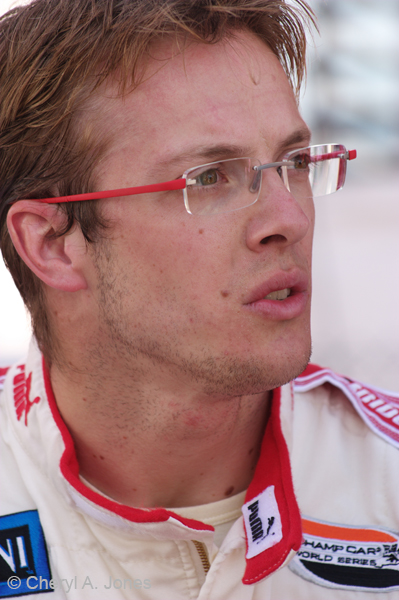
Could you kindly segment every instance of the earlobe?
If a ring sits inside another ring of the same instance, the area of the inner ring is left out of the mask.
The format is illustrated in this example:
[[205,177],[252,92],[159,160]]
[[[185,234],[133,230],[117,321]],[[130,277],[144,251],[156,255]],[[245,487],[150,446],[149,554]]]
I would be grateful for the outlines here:
[[20,257],[32,271],[47,285],[58,290],[73,292],[87,288],[87,283],[83,271],[86,247],[82,232],[78,227],[62,236],[56,237],[56,232],[60,230],[65,222],[65,216],[56,206],[28,200],[20,200],[11,206],[7,218],[7,224],[11,239]]

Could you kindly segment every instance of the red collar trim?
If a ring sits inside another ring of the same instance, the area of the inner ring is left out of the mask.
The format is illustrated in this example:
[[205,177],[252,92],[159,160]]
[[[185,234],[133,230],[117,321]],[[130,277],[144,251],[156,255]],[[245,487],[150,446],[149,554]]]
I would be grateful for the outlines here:
[[82,496],[94,504],[123,518],[129,521],[139,523],[146,523],[165,522],[170,518],[177,520],[187,527],[199,531],[214,531],[213,527],[192,519],[184,518],[172,512],[162,508],[150,509],[141,509],[127,506],[108,499],[89,488],[79,479],[79,467],[72,438],[59,412],[54,396],[48,372],[43,358],[43,372],[46,394],[53,418],[61,434],[65,448],[60,461],[60,469],[63,476],[72,487]]
[[[298,551],[302,542],[302,536],[301,519],[293,487],[291,469],[288,449],[282,432],[280,416],[281,396],[281,388],[277,388],[273,393],[271,414],[266,429],[262,444],[260,456],[253,479],[248,489],[245,501],[246,503],[255,498],[270,486],[274,486],[274,492],[281,520],[282,530],[282,539],[275,545],[265,550],[252,558],[247,558],[247,564],[243,579],[243,584],[252,584],[261,580],[279,568],[285,561],[292,550]],[[252,533],[247,531],[247,538]]]

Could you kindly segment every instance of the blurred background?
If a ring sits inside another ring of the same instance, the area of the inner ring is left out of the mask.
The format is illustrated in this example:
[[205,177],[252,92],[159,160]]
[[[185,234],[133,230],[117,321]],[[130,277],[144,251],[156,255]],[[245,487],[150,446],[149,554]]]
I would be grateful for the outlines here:
[[[301,111],[314,133],[313,143],[337,142],[358,150],[358,158],[349,164],[346,188],[334,195],[317,199],[314,261],[313,334],[313,354],[312,361],[376,386],[399,391],[399,171],[399,110],[399,2],[395,0],[309,0],[318,18],[320,33],[310,40],[308,79],[301,101]],[[21,300],[0,258],[0,367],[24,356],[30,334],[30,326]],[[0,0],[0,13],[4,12],[13,4],[8,0]]]
[[318,18],[320,36],[316,35],[310,49],[308,82],[301,103],[303,114],[314,134],[314,142],[337,142],[358,150],[358,159],[348,163],[348,174],[345,188],[339,192],[316,201],[316,224],[314,253],[313,340],[314,347],[312,361],[375,385],[399,391],[399,109],[399,2],[395,0],[309,0]]

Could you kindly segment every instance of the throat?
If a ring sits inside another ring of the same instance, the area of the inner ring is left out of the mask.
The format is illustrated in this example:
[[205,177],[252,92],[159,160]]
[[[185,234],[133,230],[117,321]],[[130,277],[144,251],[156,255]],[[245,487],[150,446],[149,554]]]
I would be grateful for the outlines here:
[[268,414],[268,403],[263,394],[260,398],[235,399],[235,410],[230,405],[230,414],[236,412],[233,420],[226,415],[222,418],[220,408],[218,418],[214,411],[203,409],[201,418],[208,418],[214,424],[206,434],[193,411],[176,411],[168,425],[160,426],[159,416],[146,426],[135,427],[135,423],[125,423],[124,428],[113,426],[111,417],[91,431],[84,427],[69,426],[75,444],[81,475],[93,486],[107,496],[126,505],[136,507],[168,507],[195,506],[218,501],[239,493],[247,488],[255,471]]

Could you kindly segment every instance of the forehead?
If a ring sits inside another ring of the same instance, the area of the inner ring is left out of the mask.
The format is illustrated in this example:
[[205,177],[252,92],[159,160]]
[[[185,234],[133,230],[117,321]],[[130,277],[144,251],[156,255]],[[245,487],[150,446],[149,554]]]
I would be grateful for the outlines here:
[[265,43],[249,32],[240,32],[215,44],[190,43],[182,50],[170,40],[154,45],[144,68],[143,82],[132,92],[122,98],[109,90],[101,100],[106,116],[101,126],[113,136],[108,159],[116,153],[122,162],[125,154],[142,164],[155,162],[160,165],[178,163],[184,155],[188,162],[185,166],[192,166],[192,160],[212,147],[236,147],[238,152],[257,156],[261,159],[269,159],[281,141],[287,138],[295,131],[306,129],[299,114],[295,98],[287,77],[277,58]]

